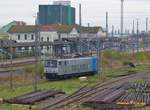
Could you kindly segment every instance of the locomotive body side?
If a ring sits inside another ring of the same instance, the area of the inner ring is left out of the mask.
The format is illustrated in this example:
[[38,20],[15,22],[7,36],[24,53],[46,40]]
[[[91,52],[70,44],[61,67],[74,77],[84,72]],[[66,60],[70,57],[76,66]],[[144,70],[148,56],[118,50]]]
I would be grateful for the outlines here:
[[65,59],[49,60],[45,62],[53,63],[54,64],[50,64],[48,65],[52,65],[48,67],[46,65],[44,68],[45,75],[47,79],[64,79],[72,77],[83,76],[89,74],[93,74],[97,73],[97,57],[83,57],[79,58],[73,58]]

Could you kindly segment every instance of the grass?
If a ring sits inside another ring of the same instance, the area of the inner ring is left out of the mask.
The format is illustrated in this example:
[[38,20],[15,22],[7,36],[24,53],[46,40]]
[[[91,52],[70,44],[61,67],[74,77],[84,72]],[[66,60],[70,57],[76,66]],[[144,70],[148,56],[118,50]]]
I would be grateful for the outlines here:
[[[94,84],[99,81],[98,75],[94,75],[96,76],[89,76],[87,77],[88,81],[86,82],[80,82],[78,79],[78,78],[71,79],[58,81],[45,81],[41,82],[38,84],[38,88],[42,90],[53,89],[62,90],[68,94],[70,94],[74,92],[81,87],[85,85],[90,84],[88,85]],[[135,68],[129,68],[125,67],[127,68],[110,69],[105,69],[103,73],[102,74],[101,80],[107,80],[113,78],[111,77],[116,77],[128,74],[132,74],[134,73],[135,74],[136,72],[140,72],[146,70],[150,68],[150,65],[139,65]],[[0,89],[0,97],[3,98],[11,98],[17,96],[18,96],[25,93],[30,92],[33,90],[33,85],[24,86],[16,87],[15,86],[14,90],[11,90],[7,87],[3,87],[1,84]],[[132,73],[132,72],[130,73],[130,71],[135,71]]]
[[134,74],[138,72],[147,71],[145,70],[150,70],[150,65],[148,64],[140,64],[142,65],[138,65],[134,68],[128,67],[123,67],[114,69],[106,68],[102,71],[104,71],[103,75],[104,73],[106,77],[111,78],[112,78],[124,75]]
[[[42,90],[51,89],[62,90],[66,92],[68,94],[70,94],[74,92],[81,87],[87,84],[94,83],[97,81],[96,75],[94,76],[90,76],[88,77],[88,81],[86,82],[81,82],[76,78],[67,80],[57,81],[49,81],[49,82],[47,81],[42,83],[38,85],[38,89],[44,89]],[[5,89],[1,87],[0,92],[1,90],[0,94],[1,99],[2,98],[6,98],[6,99],[18,96],[29,92],[33,91],[33,86],[31,85],[28,86],[18,87],[13,90],[13,91],[7,88],[7,90],[5,87]],[[0,105],[0,110],[2,109],[3,110],[28,110],[28,107],[19,105],[21,106],[6,104],[2,105]]]
[[139,62],[143,62],[150,61],[150,52],[144,52],[130,53],[130,54],[126,52],[118,52],[114,50],[106,50],[108,51],[104,51],[102,54],[102,62],[103,66],[108,67],[109,65],[109,68],[112,61],[113,65],[119,66],[121,65],[125,62],[132,62],[138,64]]
[[[29,110],[29,106],[21,105],[14,105],[6,104],[2,104],[4,105],[0,105],[0,110]],[[36,107],[32,107],[32,110],[36,110]]]
[[[71,94],[72,93],[81,87],[88,84],[95,83],[97,82],[97,75],[93,76],[88,76],[88,81],[86,82],[80,82],[78,79],[78,78],[71,79],[58,81],[45,81],[39,84],[38,85],[38,89],[44,90],[47,89],[45,90],[50,89],[61,90],[67,93],[67,94]],[[29,92],[33,91],[33,85],[28,85],[30,86],[26,86],[18,87],[14,88],[14,90],[9,90],[11,89],[1,86],[0,87],[0,97],[3,98],[7,98],[5,99],[15,97],[23,94]]]

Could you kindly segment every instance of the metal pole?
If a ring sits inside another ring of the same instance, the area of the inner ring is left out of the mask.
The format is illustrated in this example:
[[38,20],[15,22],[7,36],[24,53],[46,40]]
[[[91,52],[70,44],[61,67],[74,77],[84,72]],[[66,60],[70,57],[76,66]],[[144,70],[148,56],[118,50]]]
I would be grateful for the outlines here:
[[82,26],[82,15],[81,8],[81,4],[79,4],[79,25]]
[[124,18],[123,20],[124,16],[124,5],[123,4],[124,0],[121,0],[121,37],[123,37],[123,25],[124,21],[123,23]]
[[13,90],[13,69],[12,71],[13,67],[12,69],[13,64],[13,60],[12,62],[13,56],[13,51],[12,44],[13,46],[12,41],[12,37],[11,35],[10,42],[11,40],[10,47],[10,54],[11,54],[10,58],[11,56],[10,61],[11,66],[10,77],[10,89]]
[[137,38],[139,34],[139,19],[137,19]]
[[133,19],[133,23],[132,34],[136,33],[133,31],[135,30],[134,27],[135,24]]
[[139,45],[139,19],[137,19],[137,38],[136,36],[137,40],[137,51],[138,53]]
[[108,37],[108,30],[109,32],[108,27],[108,12],[106,12],[106,37]]
[[100,79],[101,74],[102,70],[102,65],[101,54],[100,43],[100,39],[97,35],[97,67],[99,79]]
[[39,39],[39,28],[37,19],[36,18],[35,25],[35,68],[34,81],[34,89],[36,92],[37,88],[37,79],[38,67],[38,63],[39,49],[39,41],[38,43]]
[[1,51],[2,49],[1,57],[0,61],[2,62],[1,65],[3,65],[4,56],[3,52],[4,54],[3,42],[3,40],[0,40],[1,42]]
[[146,33],[148,33],[148,16],[146,19]]
[[[13,68],[11,67],[11,71],[10,71],[10,88],[11,88],[11,90],[13,90],[13,70],[12,70]],[[12,66],[13,64],[12,64],[13,62],[12,62],[13,56],[11,51],[11,66]],[[11,50],[12,51],[12,50]]]
[[[81,6],[81,4],[79,4],[79,39],[83,36],[81,35],[82,27],[82,14],[81,9],[82,11]],[[83,46],[79,43],[81,42],[77,42],[80,44],[81,48],[79,46],[78,49],[78,53],[82,53],[84,51],[82,50]]]
[[112,37],[114,37],[114,25],[112,25]]

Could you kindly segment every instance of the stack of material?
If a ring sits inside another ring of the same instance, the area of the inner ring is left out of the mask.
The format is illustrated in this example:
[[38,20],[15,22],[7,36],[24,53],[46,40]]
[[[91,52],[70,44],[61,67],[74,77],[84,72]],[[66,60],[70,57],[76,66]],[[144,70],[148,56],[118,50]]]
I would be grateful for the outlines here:
[[55,98],[56,95],[61,94],[66,94],[64,92],[60,91],[51,90],[47,90],[45,91],[37,91],[26,94],[21,96],[6,100],[5,101],[5,102],[13,104],[19,104],[28,105],[32,105],[36,104],[36,103],[51,97]]

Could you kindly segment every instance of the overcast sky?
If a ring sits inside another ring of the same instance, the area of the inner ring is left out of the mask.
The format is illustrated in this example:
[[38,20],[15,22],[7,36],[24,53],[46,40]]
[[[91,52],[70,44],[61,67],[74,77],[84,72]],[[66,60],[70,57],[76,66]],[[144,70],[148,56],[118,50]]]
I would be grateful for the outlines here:
[[[84,25],[87,25],[89,22],[91,26],[99,25],[105,27],[105,12],[108,11],[109,13],[109,30],[111,30],[111,26],[114,25],[116,29],[120,27],[120,0],[71,0],[72,4],[72,6],[76,8],[76,21],[78,24],[78,4],[81,3],[82,5],[82,21]],[[34,16],[38,10],[38,5],[41,4],[50,4],[54,1],[52,0],[0,0],[0,26],[1,26],[10,22],[13,20],[22,20],[28,23],[29,24],[33,24],[34,22]],[[150,19],[150,0],[125,0],[124,4],[125,6],[125,13],[124,24],[126,29],[130,29],[132,28],[132,24],[133,18],[135,21],[138,17],[139,19],[140,23],[140,29],[143,30],[145,29],[145,21],[146,17],[149,17]]]

